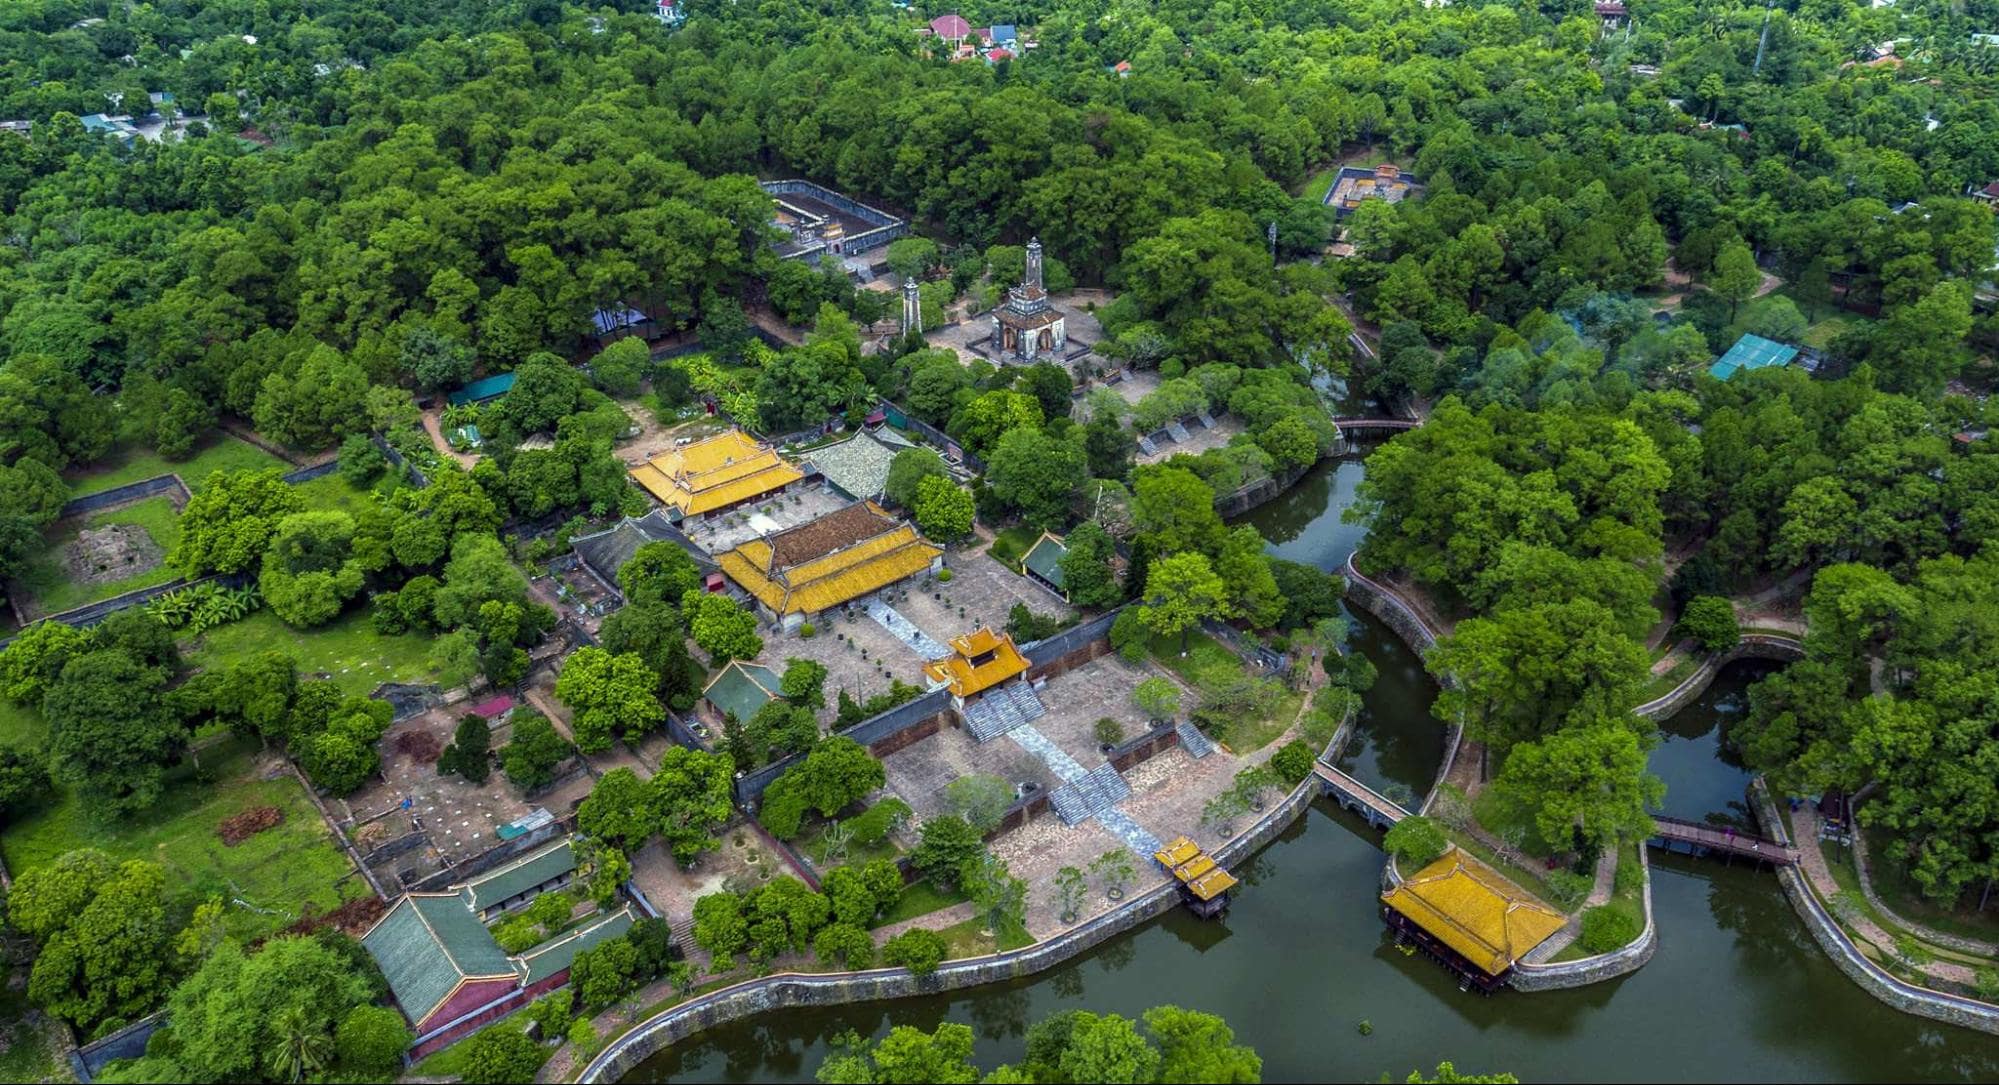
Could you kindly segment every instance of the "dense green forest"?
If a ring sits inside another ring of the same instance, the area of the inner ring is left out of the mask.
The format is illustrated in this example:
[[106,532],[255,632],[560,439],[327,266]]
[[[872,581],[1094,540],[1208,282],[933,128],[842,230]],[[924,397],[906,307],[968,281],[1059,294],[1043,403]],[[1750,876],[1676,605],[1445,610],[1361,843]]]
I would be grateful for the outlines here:
[[[1223,615],[1295,636],[1334,610],[1327,587],[1213,514],[1214,496],[1310,467],[1338,442],[1312,379],[1347,375],[1380,400],[1420,406],[1428,422],[1373,452],[1361,493],[1364,567],[1402,578],[1456,621],[1428,664],[1455,679],[1437,710],[1485,745],[1496,788],[1554,853],[1583,857],[1644,832],[1654,728],[1636,716],[1661,622],[1690,633],[1728,599],[1791,584],[1805,599],[1807,659],[1760,684],[1732,742],[1784,792],[1853,791],[1924,893],[1956,906],[1999,878],[1999,568],[1999,440],[1993,426],[1995,214],[1972,194],[1998,178],[1999,2],[1632,0],[1630,25],[1603,25],[1589,0],[1427,6],[1417,0],[969,3],[966,19],[1031,27],[1037,45],[1011,61],[950,63],[916,31],[946,7],[692,0],[684,26],[663,26],[646,2],[14,0],[0,9],[0,120],[30,122],[0,134],[0,576],[22,575],[81,478],[137,453],[185,464],[228,422],[296,453],[339,451],[341,477],[383,498],[358,511],[317,508],[268,470],[211,475],[177,517],[176,573],[239,575],[290,628],[322,627],[366,600],[373,633],[433,638],[443,673],[514,683],[554,620],[518,571],[587,522],[647,508],[612,450],[642,385],[665,419],[700,395],[776,434],[896,400],[989,464],[969,495],[981,520],[1073,531],[1087,607],[1143,596],[1155,635]],[[113,816],[148,810],[198,731],[284,746],[316,785],[341,794],[375,771],[380,709],[271,652],[193,671],[172,634],[133,615],[87,631],[44,622],[0,655],[0,696],[48,732],[36,750],[0,748],[0,811],[35,808],[52,778]],[[91,1034],[169,1003],[188,1022],[229,997],[255,1003],[287,966],[330,992],[255,1027],[342,1038],[318,1069],[365,1078],[405,1036],[374,1017],[367,969],[305,935],[243,960],[148,867],[89,853],[26,883],[41,912],[14,926],[49,947],[29,996]],[[923,239],[890,255],[923,275],[922,321],[1017,279],[1029,237],[1047,245],[1050,287],[1103,287],[1101,356],[1162,379],[1136,410],[1093,392],[1073,418],[1072,376],[1057,366],[993,368],[909,341],[862,349],[890,305],[837,270],[777,259],[762,178],[806,177],[908,216]],[[621,616],[592,665],[592,744],[652,728],[697,691],[687,634],[718,662],[762,647],[748,618],[680,601],[699,581],[683,555]],[[413,401],[501,371],[517,382],[498,404],[445,416],[485,431],[487,457],[469,471],[430,450]],[[1138,433],[1212,406],[1244,423],[1234,444],[1163,466],[1132,467]],[[1322,200],[1332,166],[1390,161],[1423,180],[1422,199],[1368,202],[1340,221]],[[304,1077],[304,1069],[181,1025],[175,1066],[221,1076]],[[592,336],[592,312],[627,304],[708,352],[674,364]],[[1809,346],[1812,365],[1713,379],[1706,366],[1746,332]],[[83,124],[94,113],[143,115],[161,94],[190,119],[182,139],[124,141]],[[906,502],[931,534],[969,531],[958,489]],[[428,487],[388,482],[373,432],[426,466]],[[555,543],[509,552],[501,525],[569,521]],[[800,329],[795,346],[753,340],[750,313]],[[1130,543],[1126,583],[1111,574],[1112,534]],[[553,763],[517,750],[524,778]]]

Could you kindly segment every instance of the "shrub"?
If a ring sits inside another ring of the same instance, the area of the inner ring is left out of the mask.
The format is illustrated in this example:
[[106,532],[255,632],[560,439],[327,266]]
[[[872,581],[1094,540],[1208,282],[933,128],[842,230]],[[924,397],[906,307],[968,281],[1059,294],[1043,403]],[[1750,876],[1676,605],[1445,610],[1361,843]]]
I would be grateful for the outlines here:
[[1619,907],[1607,905],[1588,909],[1582,914],[1580,940],[1584,950],[1593,955],[1609,952],[1627,945],[1639,936],[1643,925],[1637,916]]
[[508,954],[519,954],[545,939],[540,927],[528,914],[522,913],[510,917],[494,926],[492,931],[495,942]]
[[888,940],[882,947],[881,958],[885,964],[908,968],[914,975],[923,976],[934,972],[937,966],[945,960],[949,947],[941,936],[926,928],[912,928]]
[[474,1085],[504,1085],[508,1083],[531,1081],[549,1053],[518,1029],[506,1023],[483,1030],[466,1043],[463,1062],[462,1079]]
[[1384,846],[1401,863],[1406,864],[1405,873],[1410,873],[1434,861],[1448,849],[1449,842],[1440,824],[1431,818],[1420,816],[1413,816],[1404,819],[1389,829],[1384,839]]
[[798,632],[801,639],[810,639],[816,635],[816,628],[811,622],[801,623]]
[[1101,746],[1115,746],[1124,740],[1124,728],[1117,720],[1107,717],[1098,719],[1094,727],[1095,738]]
[[953,571],[947,568],[939,570],[936,576],[937,583],[949,583],[954,577]]
[[532,1003],[524,1016],[538,1026],[538,1035],[544,1038],[558,1037],[565,1033],[572,1019],[573,992],[565,986]]
[[1570,910],[1586,898],[1593,886],[1592,877],[1565,869],[1549,872],[1546,882],[1554,903],[1564,911]]
[[1302,739],[1294,739],[1281,748],[1271,757],[1269,764],[1282,783],[1288,786],[1294,786],[1311,774],[1314,758],[1311,747]]
[[854,845],[865,848],[878,844],[911,816],[911,808],[903,801],[897,798],[887,798],[871,806],[866,810],[843,823]]

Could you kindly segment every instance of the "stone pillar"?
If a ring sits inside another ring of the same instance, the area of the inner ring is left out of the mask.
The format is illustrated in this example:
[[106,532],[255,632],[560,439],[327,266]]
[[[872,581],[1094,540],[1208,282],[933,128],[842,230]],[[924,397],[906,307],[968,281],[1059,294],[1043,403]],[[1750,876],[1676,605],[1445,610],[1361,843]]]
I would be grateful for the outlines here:
[[905,281],[903,288],[903,298],[901,322],[901,331],[904,336],[921,331],[921,320],[919,286],[915,278],[911,277]]
[[1030,239],[1025,251],[1025,268],[1024,281],[1025,285],[1044,290],[1043,273],[1042,248],[1037,236]]

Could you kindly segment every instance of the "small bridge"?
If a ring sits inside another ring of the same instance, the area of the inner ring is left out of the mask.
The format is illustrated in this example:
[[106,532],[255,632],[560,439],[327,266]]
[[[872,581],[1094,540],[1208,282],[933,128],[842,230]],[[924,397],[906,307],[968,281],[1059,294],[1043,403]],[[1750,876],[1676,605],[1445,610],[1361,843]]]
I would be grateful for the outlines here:
[[1333,798],[1341,807],[1354,811],[1374,827],[1385,829],[1410,816],[1410,812],[1332,765],[1322,760],[1314,762],[1314,774],[1323,783],[1323,793]]
[[1398,431],[1418,428],[1422,423],[1418,420],[1391,418],[1334,418],[1334,423],[1343,432],[1350,430],[1379,430]]
[[1718,854],[1726,858],[1741,857],[1780,866],[1794,866],[1798,860],[1797,849],[1755,835],[1667,817],[1654,816],[1655,830],[1649,842],[1654,846],[1695,856]]

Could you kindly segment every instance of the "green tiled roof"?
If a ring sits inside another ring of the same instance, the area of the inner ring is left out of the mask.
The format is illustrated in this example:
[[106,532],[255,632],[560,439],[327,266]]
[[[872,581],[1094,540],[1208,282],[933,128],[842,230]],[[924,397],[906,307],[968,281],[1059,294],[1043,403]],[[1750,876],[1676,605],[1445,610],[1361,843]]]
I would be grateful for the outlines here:
[[778,674],[766,666],[733,661],[704,689],[703,696],[724,714],[734,714],[738,722],[746,722],[763,706],[781,695],[781,682]]
[[1710,367],[1711,374],[1719,380],[1730,380],[1736,372],[1789,364],[1799,353],[1798,347],[1752,334],[1744,334],[1727,352]]
[[1024,557],[1023,562],[1026,567],[1059,589],[1067,589],[1059,563],[1067,553],[1066,544],[1051,535],[1044,534]]
[[474,915],[506,899],[575,869],[577,862],[568,837],[510,862],[460,885],[467,905]]
[[404,896],[363,938],[363,944],[377,961],[396,998],[413,1020],[420,1022],[448,999],[463,979],[477,977],[513,977],[515,966],[457,894]]
[[569,967],[579,952],[625,934],[635,922],[629,904],[619,910],[556,941],[548,943],[514,959],[514,963],[521,973],[523,986],[531,985]]

